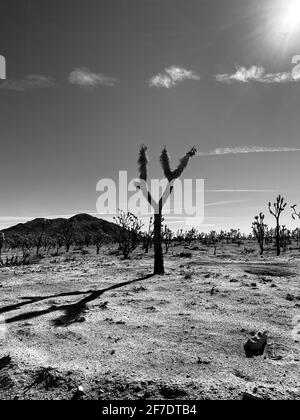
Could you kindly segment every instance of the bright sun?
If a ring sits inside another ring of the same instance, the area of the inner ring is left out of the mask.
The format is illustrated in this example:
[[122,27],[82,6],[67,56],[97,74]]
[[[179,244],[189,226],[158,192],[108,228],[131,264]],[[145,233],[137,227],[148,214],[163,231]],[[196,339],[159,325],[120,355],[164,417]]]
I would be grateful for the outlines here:
[[285,4],[283,7],[283,12],[281,18],[282,25],[282,29],[285,33],[292,34],[297,30],[300,24],[300,0],[285,0]]

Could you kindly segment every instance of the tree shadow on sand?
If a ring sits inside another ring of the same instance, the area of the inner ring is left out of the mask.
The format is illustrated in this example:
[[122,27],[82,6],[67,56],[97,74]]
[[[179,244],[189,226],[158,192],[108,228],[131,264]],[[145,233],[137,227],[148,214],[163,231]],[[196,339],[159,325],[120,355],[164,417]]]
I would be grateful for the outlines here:
[[26,305],[30,305],[45,300],[55,298],[82,295],[89,295],[76,302],[71,304],[57,305],[53,305],[47,309],[36,311],[31,311],[6,319],[4,322],[8,324],[31,319],[54,312],[63,312],[63,314],[56,319],[52,321],[53,325],[58,326],[63,326],[79,320],[80,316],[84,313],[87,308],[87,304],[95,300],[108,291],[124,287],[128,285],[146,280],[154,276],[150,274],[141,278],[117,284],[104,289],[94,291],[90,290],[87,291],[69,292],[54,295],[39,297],[21,297],[20,299],[26,301],[0,308],[0,314],[12,311],[17,310]]

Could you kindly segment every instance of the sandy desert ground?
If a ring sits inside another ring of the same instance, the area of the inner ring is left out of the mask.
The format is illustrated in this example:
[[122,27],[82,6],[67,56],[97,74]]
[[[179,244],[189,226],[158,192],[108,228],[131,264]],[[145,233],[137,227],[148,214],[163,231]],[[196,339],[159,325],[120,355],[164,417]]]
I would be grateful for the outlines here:
[[[5,267],[0,270],[1,316],[0,333],[0,399],[244,399],[249,394],[254,397],[266,399],[300,399],[300,251],[294,250],[277,259],[272,253],[264,257],[243,254],[244,247],[231,244],[218,249],[217,256],[213,256],[213,250],[200,245],[190,248],[172,247],[166,257],[166,276],[152,276],[153,257],[138,250],[129,261],[123,261],[114,249],[104,248],[98,257],[92,247],[86,252],[72,251],[69,256],[46,257],[37,264],[24,267]],[[246,358],[243,345],[252,333],[261,330],[270,333],[264,356]],[[83,393],[76,392],[82,385]]]

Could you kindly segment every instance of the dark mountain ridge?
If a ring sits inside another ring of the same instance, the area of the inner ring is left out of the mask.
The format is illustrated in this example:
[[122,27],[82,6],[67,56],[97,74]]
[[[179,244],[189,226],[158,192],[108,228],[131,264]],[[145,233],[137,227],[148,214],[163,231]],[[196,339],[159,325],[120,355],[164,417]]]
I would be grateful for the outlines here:
[[119,228],[116,224],[87,214],[79,214],[67,219],[64,218],[50,219],[37,218],[31,221],[25,223],[21,223],[2,230],[6,238],[17,236],[37,235],[40,233],[46,232],[48,236],[56,236],[64,227],[68,223],[72,224],[77,235],[92,235],[101,232],[111,238],[113,238],[117,235]]

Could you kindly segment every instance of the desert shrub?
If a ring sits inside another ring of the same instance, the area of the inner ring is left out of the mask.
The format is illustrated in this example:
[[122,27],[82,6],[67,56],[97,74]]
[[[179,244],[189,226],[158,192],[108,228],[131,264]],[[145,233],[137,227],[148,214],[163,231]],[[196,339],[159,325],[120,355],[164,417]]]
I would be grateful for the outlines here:
[[190,271],[187,271],[183,270],[179,273],[182,275],[183,275],[185,280],[191,280],[193,276],[194,273]]
[[115,222],[119,227],[116,238],[119,245],[119,248],[123,255],[123,259],[128,259],[130,254],[136,249],[140,242],[141,238],[141,234],[142,224],[135,215],[129,212],[125,212],[120,210],[118,216],[114,218]]
[[174,399],[186,396],[187,395],[187,391],[182,387],[178,385],[172,385],[164,384],[159,387],[159,391],[164,398],[170,399]]
[[81,255],[84,255],[82,256],[87,255],[88,255],[91,253],[86,249],[82,249],[81,251]]
[[187,251],[183,252],[179,253],[181,254],[176,255],[181,258],[190,258],[192,257],[192,253],[190,252],[185,252]]

